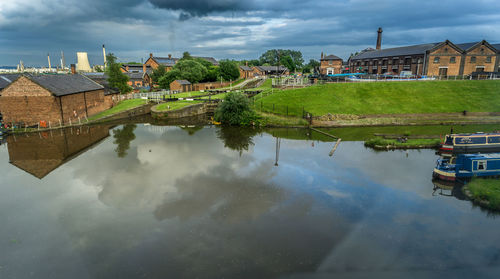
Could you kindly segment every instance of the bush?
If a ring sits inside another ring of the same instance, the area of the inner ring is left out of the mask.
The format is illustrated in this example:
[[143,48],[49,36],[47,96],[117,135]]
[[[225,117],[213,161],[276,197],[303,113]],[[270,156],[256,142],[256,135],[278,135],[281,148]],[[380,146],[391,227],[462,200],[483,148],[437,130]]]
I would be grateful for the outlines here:
[[259,122],[259,118],[257,114],[251,109],[249,101],[247,97],[241,93],[235,92],[229,92],[225,97],[223,102],[217,109],[215,116],[216,121],[220,122],[226,125],[240,126],[244,126],[253,125]]

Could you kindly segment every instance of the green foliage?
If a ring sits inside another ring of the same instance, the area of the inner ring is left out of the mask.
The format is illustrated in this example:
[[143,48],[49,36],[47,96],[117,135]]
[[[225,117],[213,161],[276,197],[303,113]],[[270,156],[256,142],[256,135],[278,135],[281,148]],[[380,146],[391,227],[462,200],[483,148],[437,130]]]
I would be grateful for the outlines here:
[[173,69],[179,71],[179,74],[178,79],[182,79],[190,81],[192,83],[197,83],[203,80],[207,73],[207,68],[198,62],[194,60],[183,60],[185,59],[178,61],[175,65]]
[[124,126],[123,125],[122,129],[117,129],[113,130],[113,136],[115,139],[114,144],[118,144],[115,150],[117,153],[118,157],[123,158],[127,155],[127,151],[130,147],[130,142],[134,140],[136,138],[134,132],[136,125],[134,124],[128,124]]
[[291,57],[289,56],[283,56],[281,60],[281,64],[287,68],[291,72],[289,73],[295,72],[296,68],[296,67]]
[[160,65],[155,69],[154,69],[151,75],[151,79],[152,79],[154,83],[158,83],[161,77],[163,77],[166,73],[166,67],[164,65]]
[[220,75],[221,77],[220,71],[220,67],[216,66],[210,66],[207,71],[207,73],[203,81],[208,82],[212,82],[220,80]]
[[265,64],[268,63],[269,65],[276,66],[278,65],[278,58],[282,59],[286,56],[290,56],[295,66],[294,69],[298,69],[303,67],[302,66],[304,62],[301,51],[287,50],[277,49],[267,50],[264,54],[263,53],[259,59],[261,64]]
[[182,59],[184,59],[188,60],[192,59],[192,57],[189,52],[188,53],[187,51],[183,53],[183,55]]
[[170,83],[171,83],[175,80],[180,79],[181,73],[179,70],[176,69],[172,69],[174,70],[169,71],[159,78],[158,83],[159,87],[163,89],[170,89]]
[[101,66],[97,65],[95,67],[95,71],[98,72],[104,72]]
[[201,64],[202,65],[207,69],[208,69],[214,65],[210,62],[202,58],[195,58],[194,60]]
[[255,112],[251,109],[249,101],[247,97],[241,93],[237,92],[229,92],[226,96],[221,104],[217,109],[215,115],[215,119],[220,122],[226,125],[240,126],[246,126],[254,124],[258,122],[259,118]]
[[232,61],[221,61],[220,64],[220,73],[223,79],[227,81],[233,80],[233,81],[238,79],[240,75],[239,69],[238,68],[237,63],[236,63]]
[[221,126],[216,132],[218,138],[224,142],[224,146],[233,150],[240,152],[240,156],[243,151],[248,151],[249,147],[254,145],[253,137],[261,131],[257,128],[250,128],[246,127],[246,128],[230,126]]
[[118,88],[122,94],[128,93],[132,91],[132,89],[127,83],[129,80],[128,76],[127,76],[121,72],[121,67],[119,63],[116,63],[116,58],[112,52],[106,56],[107,60],[107,65],[106,72],[108,76],[108,83],[111,88]]

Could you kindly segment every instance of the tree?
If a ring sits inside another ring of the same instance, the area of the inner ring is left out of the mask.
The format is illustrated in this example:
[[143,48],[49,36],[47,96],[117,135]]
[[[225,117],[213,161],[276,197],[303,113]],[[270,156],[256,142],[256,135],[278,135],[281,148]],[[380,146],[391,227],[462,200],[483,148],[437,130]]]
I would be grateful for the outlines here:
[[119,63],[116,63],[116,58],[112,52],[106,56],[107,60],[107,64],[106,73],[108,76],[108,83],[111,88],[117,88],[123,94],[131,92],[132,89],[127,83],[129,80],[128,76],[127,76],[121,72],[121,67]]
[[117,129],[113,130],[113,136],[115,139],[114,144],[118,144],[115,150],[117,153],[118,157],[122,158],[126,156],[127,155],[127,151],[130,147],[130,142],[134,140],[136,137],[134,133],[136,126],[135,124],[128,124],[124,126],[123,125],[122,129]]
[[181,73],[179,70],[175,69],[174,69],[161,76],[158,82],[159,87],[163,89],[170,89],[170,84],[175,80],[180,79]]
[[227,81],[233,80],[233,81],[238,79],[240,77],[240,73],[237,65],[236,62],[230,61],[221,61],[219,64],[220,69],[220,73],[223,79]]
[[187,51],[183,53],[183,55],[182,59],[186,59],[187,60],[192,59],[192,57],[189,52],[188,53]]
[[290,72],[291,73],[295,72],[296,68],[296,67],[291,57],[287,55],[288,56],[282,57],[281,61],[281,65],[285,66]]
[[206,75],[203,81],[208,82],[212,82],[220,80],[220,75],[221,77],[220,71],[220,67],[216,66],[213,66],[209,67]]
[[258,117],[256,113],[251,109],[249,101],[247,97],[241,93],[237,92],[230,92],[225,96],[224,101],[218,107],[215,114],[215,119],[220,122],[226,125],[240,126],[247,126],[258,122]]
[[310,59],[308,64],[305,65],[302,71],[304,73],[310,73],[311,71],[315,71],[315,69],[319,68],[321,64],[320,63],[319,61],[312,59]]
[[160,78],[166,74],[166,67],[164,65],[160,65],[155,69],[154,69],[151,75],[151,78],[154,83],[158,83]]
[[190,81],[192,83],[197,83],[203,80],[206,75],[208,71],[207,70],[203,65],[198,62],[194,60],[186,60],[182,59],[175,64],[174,69],[174,70],[178,70],[180,73],[178,78]]
[[249,127],[244,128],[231,126],[223,126],[216,130],[216,136],[224,142],[224,147],[226,147],[239,152],[241,157],[242,151],[248,151],[249,147],[255,145],[253,139],[261,130],[257,128],[247,128]]
[[96,72],[104,72],[101,66],[99,65],[97,65],[94,67]]
[[282,58],[286,56],[290,56],[291,57],[296,69],[302,68],[302,66],[304,62],[301,51],[287,50],[277,49],[267,50],[264,54],[263,53],[259,59],[261,64],[268,63],[273,66],[277,66],[278,64],[278,58],[282,59]]

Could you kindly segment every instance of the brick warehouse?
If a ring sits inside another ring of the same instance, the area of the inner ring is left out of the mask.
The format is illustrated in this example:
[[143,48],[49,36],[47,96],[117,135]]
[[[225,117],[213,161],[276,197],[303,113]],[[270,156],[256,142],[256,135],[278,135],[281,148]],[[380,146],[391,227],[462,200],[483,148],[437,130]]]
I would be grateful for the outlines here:
[[1,93],[0,100],[0,109],[5,123],[17,123],[23,125],[34,126],[44,120],[48,126],[49,120],[54,126],[60,123],[78,122],[78,118],[82,119],[98,113],[107,109],[113,106],[113,94],[106,94],[104,87],[84,76],[79,74],[67,75],[31,75],[25,74],[20,76],[6,87]]
[[389,73],[398,74],[405,70],[415,75],[444,76],[450,76],[469,75],[475,72],[500,72],[499,66],[500,58],[500,44],[491,44],[486,41],[459,44],[455,44],[448,40],[442,42],[383,49],[381,47],[381,42],[382,30],[378,29],[377,50],[369,48],[350,58],[349,63],[350,72],[363,72],[373,74],[380,74]]

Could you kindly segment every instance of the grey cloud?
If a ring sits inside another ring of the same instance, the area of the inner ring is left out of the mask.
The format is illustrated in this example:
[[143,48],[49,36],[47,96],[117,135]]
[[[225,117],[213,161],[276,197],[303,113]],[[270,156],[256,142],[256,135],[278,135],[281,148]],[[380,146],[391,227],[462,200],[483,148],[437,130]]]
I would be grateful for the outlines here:
[[193,0],[189,1],[183,0],[149,0],[150,3],[159,8],[173,10],[180,10],[182,11],[179,17],[180,20],[186,20],[192,17],[197,16],[203,16],[207,15],[212,12],[240,11],[249,9],[250,8],[246,1],[234,0]]

